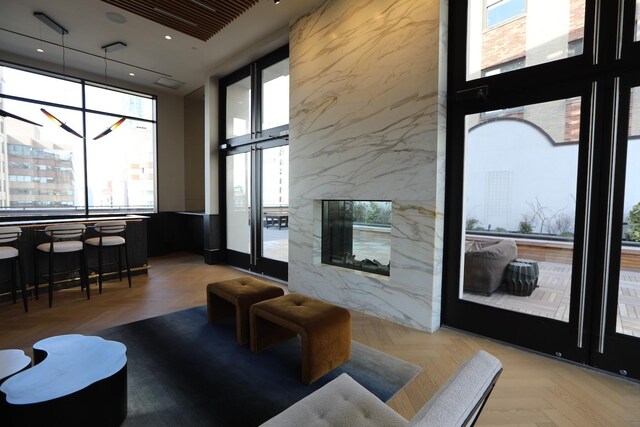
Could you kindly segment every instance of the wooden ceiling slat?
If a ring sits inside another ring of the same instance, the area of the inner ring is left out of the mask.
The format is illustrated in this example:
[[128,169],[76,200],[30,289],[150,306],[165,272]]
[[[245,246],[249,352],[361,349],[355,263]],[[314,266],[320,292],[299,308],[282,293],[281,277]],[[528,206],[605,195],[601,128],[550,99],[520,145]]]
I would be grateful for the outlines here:
[[[201,40],[206,41],[257,3],[259,0],[229,0],[223,1],[197,0],[217,11],[213,12],[189,0],[103,0],[104,2],[118,7],[163,25]],[[182,19],[176,19],[153,8],[157,8]],[[192,27],[188,22],[197,25]]]
[[210,32],[200,28],[191,26],[157,12],[145,5],[133,4],[129,6],[120,3],[128,3],[128,0],[103,0],[109,3],[117,6],[121,6],[122,8],[151,20],[160,24],[192,36],[204,41],[208,40]]
[[174,7],[175,2],[169,1],[157,1],[158,5],[157,7],[195,23],[197,23],[199,27],[209,30],[215,29],[219,26],[224,27],[228,22],[217,15],[217,14],[202,8],[192,3],[190,3],[189,7],[185,7],[178,13],[172,12],[170,8]]

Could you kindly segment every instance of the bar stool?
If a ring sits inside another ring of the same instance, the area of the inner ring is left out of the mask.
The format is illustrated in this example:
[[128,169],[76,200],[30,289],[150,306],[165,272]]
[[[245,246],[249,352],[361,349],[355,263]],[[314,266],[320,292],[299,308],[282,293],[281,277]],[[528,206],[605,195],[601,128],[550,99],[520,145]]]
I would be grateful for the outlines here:
[[16,263],[20,278],[20,284],[25,313],[28,312],[28,305],[23,265],[20,256],[19,244],[22,231],[20,227],[0,227],[0,261],[11,263],[11,288],[13,303],[16,303],[17,280],[16,269]]
[[118,257],[118,272],[119,280],[122,281],[122,253],[121,248],[124,248],[125,260],[129,287],[131,287],[131,279],[126,238],[126,221],[116,220],[118,221],[102,221],[95,224],[94,227],[99,236],[85,239],[85,244],[98,248],[98,273],[99,293],[102,293],[103,275],[103,248],[107,247],[116,248]]
[[80,254],[80,274],[81,290],[86,286],[87,299],[90,299],[90,291],[87,272],[83,238],[86,228],[84,224],[75,223],[71,224],[51,225],[42,230],[47,237],[48,241],[37,245],[34,258],[35,264],[35,295],[38,300],[38,287],[39,283],[38,264],[38,253],[43,253],[48,254],[49,290],[49,307],[52,307],[54,276],[54,259],[57,259],[60,254]]

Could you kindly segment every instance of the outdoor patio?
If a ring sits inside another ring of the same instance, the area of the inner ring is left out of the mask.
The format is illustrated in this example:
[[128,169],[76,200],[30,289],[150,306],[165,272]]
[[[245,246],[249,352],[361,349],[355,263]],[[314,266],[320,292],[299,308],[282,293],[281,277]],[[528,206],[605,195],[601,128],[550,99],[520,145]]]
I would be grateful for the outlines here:
[[[463,292],[463,299],[477,303],[528,314],[569,322],[571,266],[568,262],[554,262],[548,261],[538,261],[540,272],[537,287],[529,297],[511,295],[501,289],[497,290],[490,296],[468,292]],[[620,276],[617,323],[616,332],[640,338],[640,271],[622,270]],[[389,261],[390,233],[367,229],[354,228],[354,253],[360,258],[367,257],[385,263]],[[268,229],[263,228],[264,238],[264,253],[266,257],[287,261],[288,253],[288,230],[284,228],[280,230],[272,227]],[[538,249],[549,245],[542,242]],[[390,272],[393,276],[393,260]],[[547,248],[548,254],[553,252]]]
[[[526,297],[511,295],[499,289],[489,296],[464,291],[463,299],[508,310],[555,319],[568,322],[569,317],[571,266],[567,264],[539,261],[540,274],[537,287],[530,296]],[[618,307],[617,332],[631,336],[640,337],[640,272],[621,271]]]

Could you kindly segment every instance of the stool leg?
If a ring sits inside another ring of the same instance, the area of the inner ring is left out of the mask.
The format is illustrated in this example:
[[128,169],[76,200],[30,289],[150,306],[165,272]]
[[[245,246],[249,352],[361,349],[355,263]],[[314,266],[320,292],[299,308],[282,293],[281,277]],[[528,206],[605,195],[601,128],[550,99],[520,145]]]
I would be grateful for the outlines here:
[[53,290],[53,252],[54,254],[53,243],[50,247],[49,256],[49,286],[48,290],[49,302],[49,308],[53,307],[52,306]]
[[34,252],[34,275],[35,273],[34,280],[34,291],[35,299],[38,300],[39,298],[39,274],[38,261],[38,257],[39,251],[36,249]]
[[20,283],[22,295],[23,303],[25,311],[26,312],[28,312],[28,304],[26,287],[24,273],[24,269],[22,261],[20,257],[17,257],[16,260],[18,264],[18,268],[20,276]]
[[131,289],[131,278],[129,260],[127,247],[126,240],[124,245],[125,258],[125,262],[127,271],[128,283],[128,284]]
[[86,285],[86,289],[87,297],[88,301],[90,298],[90,285],[88,275],[88,268],[87,266],[85,253],[84,249],[80,252],[81,260],[81,281],[85,281]]
[[102,247],[101,243],[98,247],[98,274],[99,294],[103,293],[102,292],[102,288],[103,282],[102,277],[103,273],[102,268]]
[[118,259],[118,273],[119,281],[122,281],[122,267],[121,252],[120,247],[116,246],[116,248]]
[[15,263],[11,262],[10,261],[11,275],[11,282],[12,282],[11,286],[12,298],[13,304],[16,304],[17,298],[16,299],[17,287],[17,283],[16,270]]

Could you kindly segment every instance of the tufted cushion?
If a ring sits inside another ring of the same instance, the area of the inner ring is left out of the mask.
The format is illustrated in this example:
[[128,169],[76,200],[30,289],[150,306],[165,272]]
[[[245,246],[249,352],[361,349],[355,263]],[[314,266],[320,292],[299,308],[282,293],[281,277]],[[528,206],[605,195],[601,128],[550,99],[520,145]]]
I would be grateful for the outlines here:
[[321,329],[326,328],[328,324],[345,319],[351,318],[348,310],[341,307],[318,300],[310,298],[300,294],[289,294],[276,300],[272,300],[262,303],[259,307],[263,310],[267,310],[271,315],[290,322],[305,330]]
[[323,426],[344,427],[360,427],[383,426],[387,427],[406,426],[408,422],[348,375],[343,373],[320,389],[301,400],[286,410],[262,425],[266,427],[319,427]]

